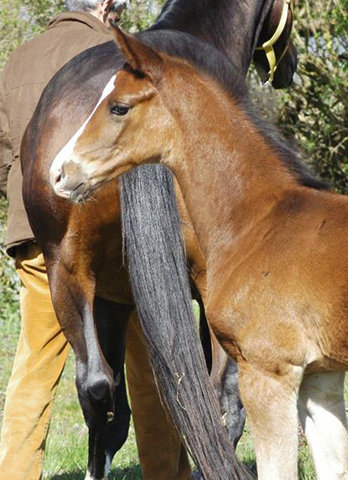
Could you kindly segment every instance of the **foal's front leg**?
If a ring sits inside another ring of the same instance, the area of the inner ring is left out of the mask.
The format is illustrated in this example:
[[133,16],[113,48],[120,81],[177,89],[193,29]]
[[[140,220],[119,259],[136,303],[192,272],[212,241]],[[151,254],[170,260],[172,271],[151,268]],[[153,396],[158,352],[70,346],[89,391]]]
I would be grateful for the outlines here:
[[258,480],[298,480],[297,466],[298,452],[298,430],[297,397],[302,375],[302,369],[290,365],[286,366],[288,373],[280,374],[266,372],[262,367],[249,364],[245,361],[240,361],[238,365],[239,371],[239,387],[242,401],[245,408],[250,425],[256,453]]
[[299,396],[299,410],[301,422],[313,457],[318,480],[348,480],[348,443],[347,426],[344,397],[344,372],[329,372],[317,374],[306,375],[301,385]]

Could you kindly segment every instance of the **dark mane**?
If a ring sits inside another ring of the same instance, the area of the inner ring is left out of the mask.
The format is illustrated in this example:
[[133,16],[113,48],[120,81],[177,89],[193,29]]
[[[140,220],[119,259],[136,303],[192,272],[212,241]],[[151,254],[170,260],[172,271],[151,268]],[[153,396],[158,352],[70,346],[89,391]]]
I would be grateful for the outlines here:
[[289,172],[294,175],[298,183],[301,185],[319,190],[328,190],[332,187],[328,183],[316,177],[310,170],[307,165],[303,163],[300,152],[296,149],[296,142],[290,143],[289,141],[281,137],[279,130],[271,123],[263,118],[262,118],[260,113],[250,101],[247,97],[241,99],[240,104],[244,111],[257,129],[276,153]]
[[[238,0],[167,0],[158,18],[149,30],[171,30],[180,31],[194,36],[210,44],[233,60],[239,67],[246,74],[258,38],[265,18],[274,0],[249,0],[245,3]],[[255,13],[248,16],[247,11]]]
[[[161,12],[156,20],[154,24],[151,28],[170,28],[176,21],[177,17],[182,15],[183,13],[194,12],[195,6],[190,2],[184,2],[181,0],[167,0],[163,7]],[[204,0],[202,0],[200,4],[204,5]]]
[[[167,0],[154,24],[149,30],[162,29],[174,29],[192,33],[193,29],[197,34],[197,29],[201,25],[213,25],[212,19],[216,20],[213,15],[215,12],[215,18],[217,9],[223,9],[226,15],[234,0],[228,0]],[[223,36],[223,32],[219,34]]]
[[164,31],[148,31],[141,34],[140,37],[146,44],[154,48],[181,59],[190,63],[202,73],[210,76],[219,83],[228,91],[238,98],[245,96],[247,92],[246,83],[238,68],[224,55],[209,44],[201,41],[195,37],[186,33],[169,30]]
[[279,131],[269,122],[263,119],[260,114],[250,100],[245,80],[240,74],[238,69],[222,54],[213,47],[192,36],[178,32],[167,31],[165,36],[160,31],[144,33],[141,37],[148,45],[164,51],[169,54],[189,62],[202,73],[208,75],[219,83],[238,103],[253,124],[276,152],[286,167],[296,178],[301,185],[317,189],[330,189],[329,185],[314,176],[307,166],[303,163],[299,153],[285,139],[281,138]]

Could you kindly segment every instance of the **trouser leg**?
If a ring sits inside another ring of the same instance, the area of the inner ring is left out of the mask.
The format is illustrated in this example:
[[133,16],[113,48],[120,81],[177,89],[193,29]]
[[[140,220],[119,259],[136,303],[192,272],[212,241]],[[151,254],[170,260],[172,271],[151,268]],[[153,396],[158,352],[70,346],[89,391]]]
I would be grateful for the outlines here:
[[127,335],[126,365],[127,377],[138,450],[144,480],[186,480],[190,478],[190,469],[186,452],[184,447],[168,416],[163,407],[155,385],[151,368],[149,364],[145,342],[139,322],[136,315],[132,315],[129,325]]
[[20,295],[21,317],[21,331],[13,368],[7,390],[4,412],[0,450],[0,480],[37,480],[41,478],[44,449],[51,413],[51,409],[57,385],[67,358],[69,347],[60,327],[52,305],[43,256],[39,248],[35,244],[17,249],[16,268],[22,282]]

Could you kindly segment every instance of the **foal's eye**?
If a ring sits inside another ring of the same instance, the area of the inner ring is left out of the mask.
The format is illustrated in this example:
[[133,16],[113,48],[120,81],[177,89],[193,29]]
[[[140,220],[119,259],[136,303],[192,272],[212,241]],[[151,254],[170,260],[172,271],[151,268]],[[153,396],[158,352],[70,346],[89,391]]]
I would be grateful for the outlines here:
[[114,115],[120,116],[124,116],[129,112],[130,108],[130,107],[124,104],[118,104],[115,104],[110,107],[110,113]]

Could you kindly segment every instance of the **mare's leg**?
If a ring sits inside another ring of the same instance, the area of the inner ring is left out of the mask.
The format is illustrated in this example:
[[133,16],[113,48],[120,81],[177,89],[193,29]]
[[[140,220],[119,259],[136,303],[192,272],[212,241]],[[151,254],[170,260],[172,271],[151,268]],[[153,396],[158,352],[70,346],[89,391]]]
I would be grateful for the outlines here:
[[89,442],[89,454],[88,471],[91,476],[98,472],[105,472],[105,476],[107,476],[113,458],[115,454],[122,446],[127,438],[130,420],[130,410],[128,404],[125,382],[124,368],[125,340],[126,328],[133,306],[123,305],[97,297],[94,304],[98,336],[103,353],[107,362],[113,370],[115,386],[114,399],[114,416],[109,418],[109,423],[94,431],[90,431]]
[[281,375],[266,372],[262,369],[243,361],[239,363],[239,387],[242,401],[244,405],[251,428],[256,453],[258,480],[297,480],[298,435],[297,395],[303,371],[300,367],[285,366],[288,372]]
[[218,396],[223,420],[228,429],[230,438],[236,448],[238,442],[243,432],[246,417],[245,410],[239,397],[238,380],[238,368],[237,364],[223,349],[216,339],[215,335],[212,333],[212,349],[213,357],[211,379]]
[[200,337],[205,359],[207,367],[209,374],[211,374],[213,361],[212,357],[213,353],[212,348],[212,342],[211,337],[212,333],[207,320],[205,313],[204,306],[202,301],[199,296],[197,300],[199,307],[199,329]]
[[[108,422],[114,414],[114,380],[112,370],[105,360],[101,350],[95,324],[94,299],[95,288],[94,277],[88,263],[81,263],[82,252],[79,250],[79,256],[74,264],[73,252],[60,256],[59,261],[46,260],[49,277],[53,303],[60,323],[67,338],[73,347],[76,358],[76,385],[85,420],[92,435],[96,435]],[[98,467],[102,472],[97,472],[95,477],[88,478],[104,478],[104,467]],[[100,453],[102,448],[98,448]]]
[[304,377],[299,394],[299,409],[300,417],[313,458],[318,480],[338,480],[348,479],[348,440],[344,396],[344,371],[308,375]]

